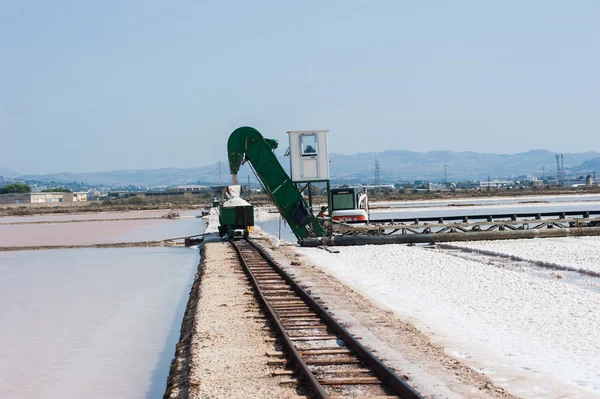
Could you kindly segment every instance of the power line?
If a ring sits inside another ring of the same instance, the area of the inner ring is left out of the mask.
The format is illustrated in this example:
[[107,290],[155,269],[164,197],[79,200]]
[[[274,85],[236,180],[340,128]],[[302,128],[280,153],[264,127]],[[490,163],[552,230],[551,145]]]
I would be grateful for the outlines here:
[[563,155],[562,153],[560,154],[555,154],[556,164],[557,170],[556,177],[558,185],[563,186],[564,186],[565,182],[564,169],[564,162]]
[[563,153],[560,154],[561,160],[561,172],[562,182],[563,186],[566,185],[566,178],[564,166],[564,160]]

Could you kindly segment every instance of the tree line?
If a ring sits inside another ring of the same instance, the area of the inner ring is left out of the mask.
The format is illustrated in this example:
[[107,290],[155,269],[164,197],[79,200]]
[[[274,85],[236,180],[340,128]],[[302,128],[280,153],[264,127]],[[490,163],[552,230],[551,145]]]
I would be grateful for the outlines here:
[[[0,188],[0,194],[26,193],[30,193],[32,190],[30,186],[26,184],[16,183],[11,183]],[[70,193],[73,191],[66,188],[62,188],[58,187],[58,188],[45,189],[41,192],[57,192]]]

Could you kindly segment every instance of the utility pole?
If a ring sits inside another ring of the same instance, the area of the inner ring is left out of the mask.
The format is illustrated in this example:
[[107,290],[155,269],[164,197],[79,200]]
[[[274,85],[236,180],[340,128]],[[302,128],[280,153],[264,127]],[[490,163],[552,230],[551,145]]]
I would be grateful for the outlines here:
[[447,173],[447,169],[448,165],[446,164],[444,164],[444,181],[445,187],[448,187]]
[[380,185],[381,184],[380,177],[380,166],[377,156],[375,159],[375,180],[374,184],[376,185]]
[[564,160],[563,153],[560,154],[561,160],[561,172],[562,184],[563,186],[566,185],[566,176],[564,166]]
[[247,180],[248,181],[247,184],[248,197],[250,197],[251,190],[250,189],[250,175],[248,175]]
[[545,166],[542,166],[542,181],[546,180],[545,179]]
[[560,187],[561,186],[563,185],[562,181],[561,172],[560,162],[560,158],[559,154],[555,154],[556,163],[557,169],[556,177],[557,183]]
[[487,181],[487,191],[490,191],[491,190],[490,181],[490,177],[488,174]]

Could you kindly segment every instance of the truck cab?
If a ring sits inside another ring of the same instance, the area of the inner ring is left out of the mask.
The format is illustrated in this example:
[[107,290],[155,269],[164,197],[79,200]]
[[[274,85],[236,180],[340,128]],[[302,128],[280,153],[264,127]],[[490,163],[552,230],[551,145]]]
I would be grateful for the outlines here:
[[369,223],[368,204],[368,198],[366,188],[361,189],[355,188],[339,188],[331,190],[332,206],[332,220],[343,223]]

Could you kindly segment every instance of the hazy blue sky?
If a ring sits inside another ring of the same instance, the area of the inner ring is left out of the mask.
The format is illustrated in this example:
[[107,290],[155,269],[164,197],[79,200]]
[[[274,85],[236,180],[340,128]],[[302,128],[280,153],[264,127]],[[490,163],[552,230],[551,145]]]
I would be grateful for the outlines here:
[[600,150],[600,1],[348,1],[87,1],[0,1],[0,164],[24,173],[200,166],[226,159],[226,139],[240,125],[253,125],[266,136],[286,141],[286,130],[330,129],[330,152],[350,153],[396,149],[424,151],[445,149],[511,153],[540,148],[566,152]]

